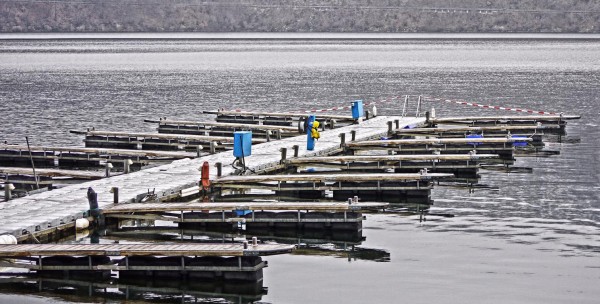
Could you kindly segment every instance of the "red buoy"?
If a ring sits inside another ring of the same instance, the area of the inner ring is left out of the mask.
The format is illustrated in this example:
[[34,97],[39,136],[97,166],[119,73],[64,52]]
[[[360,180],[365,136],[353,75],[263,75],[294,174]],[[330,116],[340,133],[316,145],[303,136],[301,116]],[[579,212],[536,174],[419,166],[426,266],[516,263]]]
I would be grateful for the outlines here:
[[210,169],[209,163],[206,161],[205,161],[202,166],[201,175],[201,180],[202,188],[205,190],[209,190],[210,186],[210,177],[209,173]]

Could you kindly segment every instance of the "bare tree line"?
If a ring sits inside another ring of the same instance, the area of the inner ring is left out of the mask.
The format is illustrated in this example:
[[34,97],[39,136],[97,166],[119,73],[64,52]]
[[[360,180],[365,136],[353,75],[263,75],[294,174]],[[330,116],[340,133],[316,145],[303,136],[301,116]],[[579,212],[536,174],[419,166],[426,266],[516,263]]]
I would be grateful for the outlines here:
[[584,0],[549,0],[545,1],[527,0],[448,0],[444,1],[422,0],[234,0],[217,1],[184,0],[4,0],[0,2],[0,32],[157,32],[186,31],[211,32],[236,31],[259,32],[554,32],[595,33],[600,32],[600,2]]

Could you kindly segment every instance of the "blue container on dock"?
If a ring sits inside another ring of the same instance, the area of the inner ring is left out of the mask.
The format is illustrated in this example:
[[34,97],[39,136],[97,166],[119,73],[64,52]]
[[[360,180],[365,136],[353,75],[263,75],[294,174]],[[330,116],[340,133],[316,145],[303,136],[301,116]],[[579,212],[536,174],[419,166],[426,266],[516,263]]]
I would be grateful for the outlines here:
[[[483,138],[483,135],[479,134],[469,134],[471,135],[466,135],[466,138]],[[467,144],[475,146],[481,145],[483,143],[479,142],[467,142]]]
[[[511,144],[516,147],[520,147],[527,146],[528,144],[527,142],[523,141],[516,141]],[[524,136],[511,136],[512,139],[525,139],[528,137]]]
[[361,100],[357,100],[353,102],[352,103],[352,108],[351,106],[353,120],[354,119],[358,119],[358,118],[363,116],[363,101]]
[[313,151],[315,146],[315,140],[316,139],[312,138],[311,131],[313,124],[316,119],[316,115],[311,115],[307,117],[305,124],[306,124],[307,138],[307,150],[309,151]]
[[234,134],[234,147],[233,151],[234,157],[239,158],[251,155],[252,133],[251,131],[235,131]]
[[244,216],[252,213],[252,211],[250,210],[241,210],[237,209],[239,210],[234,210],[234,211],[236,214],[236,216]]

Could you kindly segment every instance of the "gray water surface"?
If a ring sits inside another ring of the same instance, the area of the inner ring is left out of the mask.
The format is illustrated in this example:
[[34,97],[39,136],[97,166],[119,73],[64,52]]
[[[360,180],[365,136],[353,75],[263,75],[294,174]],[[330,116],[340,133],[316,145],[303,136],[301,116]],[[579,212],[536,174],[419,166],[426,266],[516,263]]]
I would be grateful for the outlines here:
[[[581,120],[569,122],[566,138],[553,138],[546,148],[560,151],[560,156],[519,158],[516,166],[533,167],[533,174],[482,171],[481,184],[490,186],[470,193],[465,188],[435,187],[433,212],[454,214],[454,218],[430,217],[420,224],[418,218],[392,214],[367,216],[364,233],[366,240],[359,247],[389,252],[388,262],[326,256],[289,255],[268,257],[271,266],[265,270],[265,284],[270,292],[261,299],[266,303],[432,303],[597,303],[600,293],[600,153],[600,38],[540,37],[521,38],[492,36],[482,38],[445,36],[414,39],[377,39],[377,35],[344,40],[337,37],[297,39],[264,39],[240,34],[231,39],[166,39],[107,37],[100,39],[20,39],[6,34],[0,42],[0,140],[22,144],[26,135],[36,145],[82,145],[82,137],[68,134],[68,130],[94,127],[100,130],[153,132],[156,125],[143,123],[144,118],[213,119],[200,111],[218,108],[281,111],[303,110],[344,105],[357,98],[372,101],[405,94],[430,96],[495,105],[583,115]],[[474,115],[509,115],[513,113],[427,101],[426,108],[435,107],[438,116]],[[378,106],[384,116],[400,113],[400,100]],[[0,295],[0,300],[12,298]]]

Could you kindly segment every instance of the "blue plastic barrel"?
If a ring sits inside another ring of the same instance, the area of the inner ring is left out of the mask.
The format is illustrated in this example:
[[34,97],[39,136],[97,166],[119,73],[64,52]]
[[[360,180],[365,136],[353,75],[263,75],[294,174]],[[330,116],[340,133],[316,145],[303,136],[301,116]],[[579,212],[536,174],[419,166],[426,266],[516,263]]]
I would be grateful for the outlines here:
[[234,211],[236,214],[236,216],[244,216],[252,213],[252,211],[250,210],[234,210]]
[[[471,135],[466,135],[466,138],[483,138],[484,136],[480,134],[469,134]],[[481,142],[467,142],[467,144],[475,146],[481,145],[483,143]]]
[[[523,141],[516,141],[511,144],[516,147],[520,147],[527,146],[528,144],[527,142]],[[512,139],[525,139],[528,137],[524,136],[511,136]]]

